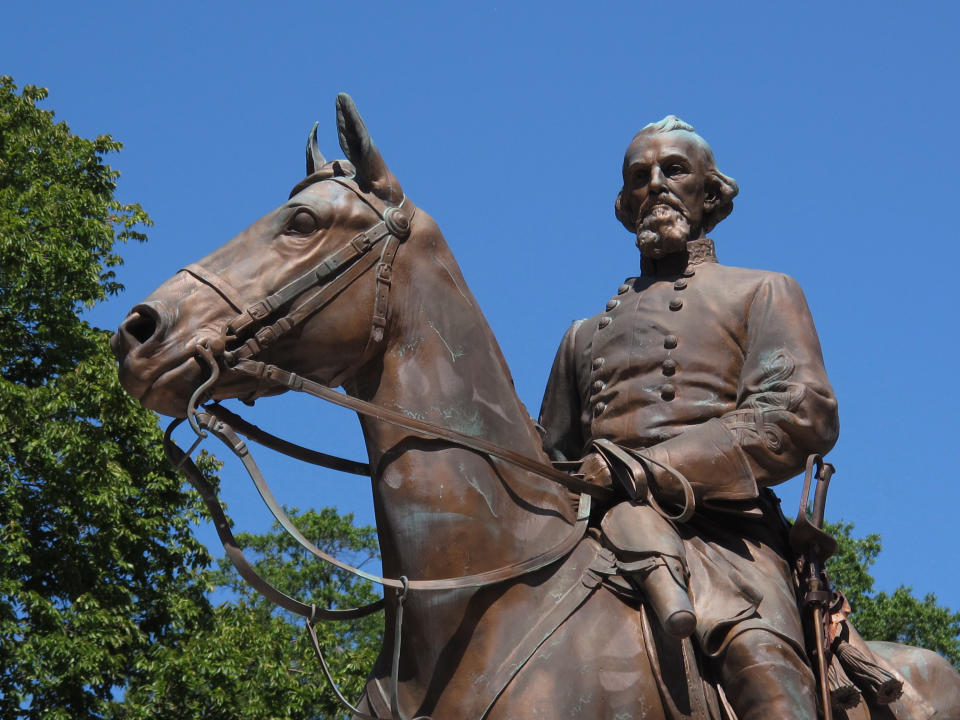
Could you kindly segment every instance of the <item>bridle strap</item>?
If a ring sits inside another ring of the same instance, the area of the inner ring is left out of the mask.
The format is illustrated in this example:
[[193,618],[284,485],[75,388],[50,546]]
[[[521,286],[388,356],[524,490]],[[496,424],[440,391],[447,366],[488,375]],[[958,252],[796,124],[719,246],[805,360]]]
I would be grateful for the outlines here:
[[[305,537],[293,523],[273,495],[244,441],[238,437],[228,425],[204,412],[199,412],[195,417],[200,427],[209,431],[230,448],[244,466],[269,510],[280,524],[302,547],[315,556],[343,570],[375,583],[400,590],[405,587],[402,581],[372,574],[343,562],[323,551]],[[515,578],[542,568],[568,555],[585,534],[590,507],[589,497],[582,494],[576,520],[570,533],[556,545],[529,559],[492,570],[460,577],[430,580],[409,580],[407,586],[412,590],[448,590],[479,587]]]
[[[389,293],[392,277],[392,265],[399,246],[409,235],[416,208],[404,197],[398,206],[390,206],[371,193],[364,192],[352,178],[336,177],[326,178],[349,190],[376,213],[379,219],[372,227],[355,235],[349,242],[323,258],[316,266],[266,297],[241,310],[241,294],[222,276],[196,263],[191,264],[181,269],[215,290],[239,314],[228,322],[223,332],[223,344],[241,341],[241,346],[224,354],[228,365],[240,360],[254,357],[321,309],[374,265],[377,265],[374,307],[370,336],[362,355],[368,357],[383,340],[389,312]],[[301,301],[289,312],[268,326],[267,321],[277,310],[297,300]],[[384,246],[379,258],[371,250],[385,239]],[[241,338],[252,333],[254,337]]]
[[[201,496],[214,522],[215,528],[227,555],[243,579],[255,589],[280,607],[305,617],[329,620],[349,620],[364,617],[383,608],[384,600],[380,600],[357,609],[319,609],[314,606],[305,604],[287,595],[262,578],[246,559],[232,532],[229,521],[225,514],[214,489],[190,457],[184,453],[173,441],[171,435],[173,431],[183,420],[178,418],[170,424],[165,433],[163,444],[168,461],[183,472],[187,479]],[[209,429],[217,434],[214,428]]]
[[389,306],[389,294],[392,282],[392,266],[401,241],[391,234],[388,238],[382,252],[376,271],[376,289],[370,343],[377,344],[383,340],[387,323]]
[[228,333],[239,335],[260,324],[275,311],[314,286],[325,283],[345,266],[365,254],[390,233],[385,222],[381,220],[367,230],[359,233],[343,246],[327,256],[313,268],[295,279],[274,293],[248,307],[239,315],[228,323]]
[[250,423],[221,405],[214,403],[203,408],[211,415],[232,427],[234,431],[259,444],[300,461],[350,474],[370,477],[370,464],[334,456],[295,444],[274,435]]
[[256,379],[263,379],[299,392],[304,392],[371,418],[394,425],[431,438],[449,441],[460,446],[507,462],[561,485],[574,492],[581,493],[603,500],[612,499],[612,491],[569,475],[547,464],[500,446],[480,437],[467,435],[448,428],[423,421],[394,410],[338,392],[327,386],[263,362],[242,359],[230,369]]
[[[244,359],[252,358],[273,344],[295,327],[320,310],[376,264],[379,258],[374,254],[370,253],[365,255],[332,281],[308,294],[303,298],[301,303],[288,314],[272,324],[260,328],[254,335],[235,350],[226,352],[223,357],[228,365]],[[271,311],[267,311],[262,317],[267,317]]]
[[240,312],[242,305],[240,300],[241,294],[226,280],[218,274],[210,271],[196,263],[192,263],[177,271],[187,273],[214,289],[235,311]]

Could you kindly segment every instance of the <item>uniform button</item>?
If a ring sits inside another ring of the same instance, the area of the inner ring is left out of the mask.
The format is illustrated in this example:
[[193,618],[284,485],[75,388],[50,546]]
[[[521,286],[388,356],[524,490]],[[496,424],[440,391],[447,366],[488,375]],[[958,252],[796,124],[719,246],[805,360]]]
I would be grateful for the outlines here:
[[601,357],[593,358],[592,365],[592,369],[596,371],[602,368],[605,362],[605,358]]
[[620,301],[616,299],[610,299],[606,305],[606,311],[610,311],[619,306],[620,305]]
[[682,275],[687,278],[693,277],[696,273],[695,269],[691,268],[688,268],[683,271]]
[[672,384],[668,383],[661,387],[661,398],[666,401],[670,401],[674,399],[676,394],[676,389]]
[[623,284],[617,289],[618,294],[623,294],[630,290],[631,286],[630,284]]
[[605,328],[609,326],[612,320],[609,316],[601,316],[599,320],[599,328],[601,329]]
[[607,406],[605,402],[597,402],[593,407],[593,413],[594,417],[601,415],[605,410]]
[[598,393],[603,390],[606,386],[605,382],[601,381],[602,380],[598,380],[593,383],[591,388],[593,393]]
[[686,288],[688,284],[685,279],[678,279],[674,285],[675,290],[681,291]]
[[683,300],[680,298],[674,298],[670,300],[669,305],[670,310],[675,311],[680,310],[683,306]]
[[667,334],[664,338],[663,344],[666,349],[673,349],[677,347],[678,343],[678,336],[671,334]]
[[675,373],[678,366],[677,362],[671,358],[668,358],[663,361],[662,366],[662,370],[663,374],[667,376],[671,376]]

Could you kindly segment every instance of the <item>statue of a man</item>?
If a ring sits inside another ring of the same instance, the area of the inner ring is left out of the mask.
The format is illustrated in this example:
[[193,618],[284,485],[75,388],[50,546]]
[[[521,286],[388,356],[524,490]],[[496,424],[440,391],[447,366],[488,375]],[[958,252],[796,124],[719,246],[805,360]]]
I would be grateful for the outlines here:
[[[555,459],[585,458],[584,472],[596,473],[601,465],[591,443],[603,439],[654,461],[645,463],[654,497],[668,504],[677,483],[663,465],[679,470],[692,486],[697,508],[689,521],[665,525],[678,539],[679,581],[694,613],[689,630],[739,718],[816,718],[815,681],[805,655],[803,634],[778,500],[769,488],[801,472],[809,453],[826,453],[838,435],[837,403],[825,372],[818,338],[802,291],[794,280],[782,274],[719,265],[708,232],[731,212],[738,185],[718,171],[709,145],[680,119],[670,116],[639,131],[627,149],[623,165],[623,187],[616,201],[617,217],[636,237],[641,254],[641,275],[625,280],[600,315],[574,323],[561,343],[546,390],[540,420],[546,431],[545,444]],[[627,546],[634,529],[643,540],[652,525],[645,523],[642,504],[626,502],[616,506],[603,527],[619,558],[645,549]]]

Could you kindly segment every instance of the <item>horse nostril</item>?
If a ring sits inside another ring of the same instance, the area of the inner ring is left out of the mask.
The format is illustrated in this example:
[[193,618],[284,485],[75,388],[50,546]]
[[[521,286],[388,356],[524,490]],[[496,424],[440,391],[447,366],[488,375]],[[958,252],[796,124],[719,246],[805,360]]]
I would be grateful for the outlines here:
[[144,344],[151,340],[157,332],[160,324],[160,318],[156,310],[148,305],[141,305],[136,307],[121,325],[121,331],[135,338],[139,344]]
[[142,344],[147,342],[153,334],[156,328],[156,324],[153,318],[144,315],[140,313],[135,313],[125,322],[125,329]]

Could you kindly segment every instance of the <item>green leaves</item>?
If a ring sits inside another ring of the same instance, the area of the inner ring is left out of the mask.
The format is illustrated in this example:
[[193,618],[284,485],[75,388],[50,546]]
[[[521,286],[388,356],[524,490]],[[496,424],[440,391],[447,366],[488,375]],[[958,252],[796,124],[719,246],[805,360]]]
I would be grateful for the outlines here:
[[201,507],[164,460],[157,419],[121,389],[105,332],[88,326],[76,313],[120,289],[108,268],[120,263],[115,243],[144,237],[135,228],[150,221],[139,206],[119,204],[112,199],[117,175],[100,157],[121,147],[106,135],[91,141],[72,135],[65,123],[53,123],[53,113],[35,107],[47,91],[27,86],[19,96],[10,77],[0,77],[0,694],[0,716],[7,718],[105,717],[114,702],[114,692],[128,683],[137,656],[213,612],[203,593],[208,554],[191,533]]
[[77,313],[121,289],[111,269],[123,263],[113,246],[118,242],[146,239],[138,227],[152,224],[139,204],[119,204],[113,197],[118,173],[102,162],[102,154],[118,151],[122,145],[104,134],[91,141],[72,134],[65,123],[54,123],[54,112],[38,109],[35,104],[46,97],[48,91],[27,85],[19,96],[11,78],[0,75],[0,375],[9,380],[34,385],[67,370],[95,349],[90,346],[89,327],[77,319]]
[[126,684],[134,657],[212,612],[203,592],[209,556],[191,532],[201,508],[166,462],[159,445],[161,436],[155,417],[122,392],[102,332],[88,338],[98,353],[36,388],[0,380],[0,454],[9,461],[0,468],[0,576],[3,584],[0,599],[0,717],[19,717],[21,702],[32,708],[24,717],[45,717],[56,708],[68,708],[73,717],[102,715],[114,689]]
[[960,668],[960,614],[937,604],[936,595],[928,594],[922,600],[914,596],[911,588],[902,586],[897,588],[892,595],[885,592],[874,593],[874,581],[868,570],[881,551],[880,536],[873,534],[860,539],[852,537],[853,525],[848,523],[828,524],[824,528],[838,539],[839,552],[827,562],[827,570],[835,586],[845,593],[853,609],[851,620],[864,639],[890,641],[924,647],[938,652],[949,660],[955,667]]
[[[319,672],[320,668],[305,631],[303,619],[280,610],[252,590],[224,559],[212,577],[215,583],[236,593],[237,601],[217,607],[211,623],[175,645],[155,648],[149,655],[140,678],[128,688],[122,717],[146,720],[161,717],[260,720],[266,718],[345,717]],[[253,559],[258,572],[281,590],[304,601],[327,607],[355,607],[378,599],[371,586],[313,558],[277,525],[271,533],[256,535],[241,533],[237,540]],[[354,622],[318,624],[318,634],[336,678],[347,698],[358,698],[379,650],[383,617],[378,614]],[[351,516],[341,517],[330,507],[317,512],[289,512],[294,522],[317,546],[346,560],[359,563],[377,556],[374,529],[353,527]]]

